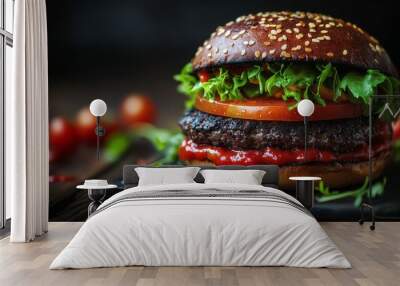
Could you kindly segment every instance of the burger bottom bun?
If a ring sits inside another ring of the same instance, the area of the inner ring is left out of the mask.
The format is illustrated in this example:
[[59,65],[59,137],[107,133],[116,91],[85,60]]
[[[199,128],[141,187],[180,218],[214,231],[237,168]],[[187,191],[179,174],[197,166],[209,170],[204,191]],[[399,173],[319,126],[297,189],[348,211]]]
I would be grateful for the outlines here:
[[[286,190],[293,190],[295,187],[295,182],[290,180],[289,177],[296,176],[314,176],[321,177],[327,187],[328,186],[334,189],[338,189],[361,184],[365,181],[365,179],[369,174],[369,161],[340,163],[337,162],[329,164],[321,164],[315,163],[311,164],[287,166],[280,166],[279,173],[279,188]],[[390,152],[385,152],[372,159],[372,178],[374,179],[380,176],[390,161]],[[214,164],[210,161],[202,161],[195,160],[191,161],[187,161],[187,164],[199,166],[213,166]]]

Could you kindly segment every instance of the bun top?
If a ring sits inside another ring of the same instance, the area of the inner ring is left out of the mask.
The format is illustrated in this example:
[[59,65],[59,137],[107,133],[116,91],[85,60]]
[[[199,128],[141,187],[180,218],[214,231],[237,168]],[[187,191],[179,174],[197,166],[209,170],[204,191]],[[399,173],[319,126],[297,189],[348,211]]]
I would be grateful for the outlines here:
[[376,69],[393,76],[397,76],[397,71],[385,50],[376,39],[354,24],[320,14],[300,12],[267,12],[254,15],[242,16],[237,19],[217,28],[197,51],[192,61],[193,66],[195,70],[228,64],[258,62],[290,61],[311,62],[330,62],[336,64],[348,65],[363,69]]

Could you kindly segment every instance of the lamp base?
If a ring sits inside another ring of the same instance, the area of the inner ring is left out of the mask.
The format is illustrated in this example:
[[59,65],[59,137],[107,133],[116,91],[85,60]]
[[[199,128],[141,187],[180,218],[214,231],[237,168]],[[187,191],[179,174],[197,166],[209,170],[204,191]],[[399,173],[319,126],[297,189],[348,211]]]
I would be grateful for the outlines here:
[[88,207],[88,216],[89,216],[96,211],[103,201],[106,195],[106,189],[89,189],[88,192],[88,196],[91,201],[91,202]]

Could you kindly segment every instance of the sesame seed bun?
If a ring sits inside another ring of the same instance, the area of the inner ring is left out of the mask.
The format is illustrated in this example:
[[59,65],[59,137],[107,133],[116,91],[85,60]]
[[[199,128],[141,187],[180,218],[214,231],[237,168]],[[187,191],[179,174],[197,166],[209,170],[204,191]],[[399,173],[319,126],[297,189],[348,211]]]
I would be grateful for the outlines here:
[[[361,162],[352,162],[340,163],[336,162],[331,164],[323,163],[317,163],[301,165],[294,165],[280,166],[279,171],[279,187],[285,190],[290,190],[295,188],[295,182],[289,180],[289,177],[294,176],[316,176],[321,177],[326,185],[333,189],[338,189],[355,185],[362,184],[369,173],[369,161],[363,161]],[[372,159],[372,169],[373,179],[378,178],[383,172],[385,168],[390,162],[390,152],[385,152]],[[200,166],[215,166],[211,161],[203,161],[193,160],[185,162],[189,165]]]
[[256,62],[292,61],[309,62],[330,62],[336,64],[351,66],[362,69],[376,69],[393,76],[398,76],[397,71],[386,52],[376,39],[354,24],[342,20],[319,14],[299,12],[267,12],[254,15],[243,16],[218,28],[211,36],[198,50],[192,61],[194,70],[229,64]]

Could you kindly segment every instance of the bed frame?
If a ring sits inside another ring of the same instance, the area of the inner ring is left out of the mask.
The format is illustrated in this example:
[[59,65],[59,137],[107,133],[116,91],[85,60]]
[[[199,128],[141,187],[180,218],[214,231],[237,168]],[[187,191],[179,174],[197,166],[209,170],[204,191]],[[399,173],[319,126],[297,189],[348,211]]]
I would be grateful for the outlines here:
[[[239,170],[254,169],[267,171],[263,178],[262,183],[263,186],[278,188],[279,176],[279,167],[276,165],[253,165],[251,166],[219,166],[215,167],[211,166],[199,166],[202,170],[209,169],[235,170]],[[129,165],[125,165],[123,168],[123,181],[124,189],[134,187],[138,185],[139,178],[134,168],[141,167],[145,167],[152,168],[151,166]],[[203,183],[204,179],[200,173],[196,176],[195,181],[198,183]],[[160,168],[168,168],[175,167],[173,168],[182,167],[188,167],[181,165],[165,165]]]

